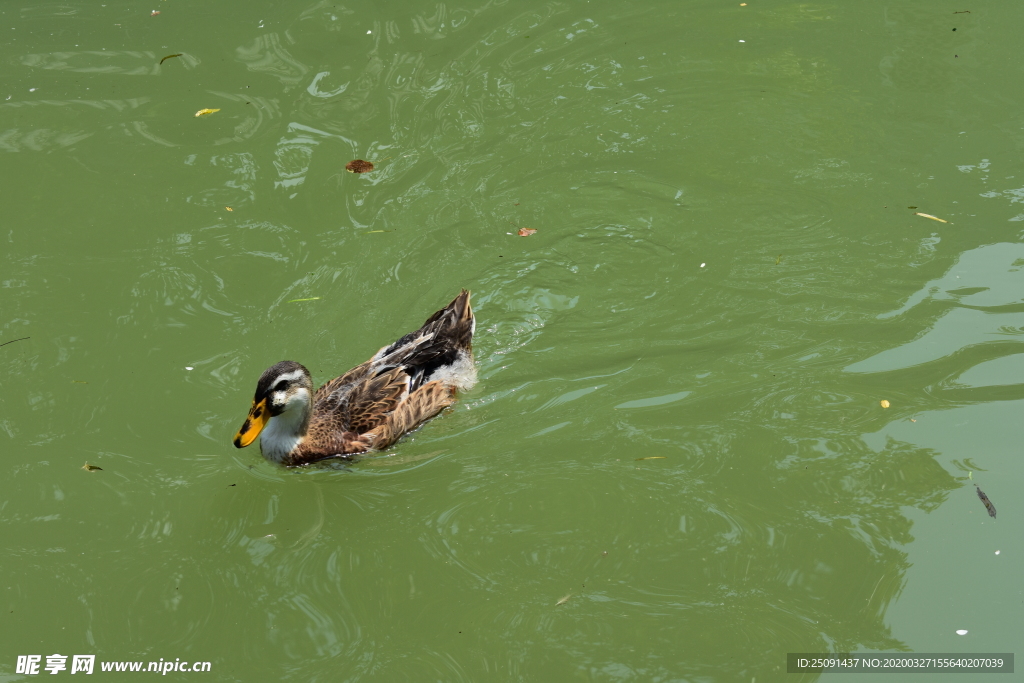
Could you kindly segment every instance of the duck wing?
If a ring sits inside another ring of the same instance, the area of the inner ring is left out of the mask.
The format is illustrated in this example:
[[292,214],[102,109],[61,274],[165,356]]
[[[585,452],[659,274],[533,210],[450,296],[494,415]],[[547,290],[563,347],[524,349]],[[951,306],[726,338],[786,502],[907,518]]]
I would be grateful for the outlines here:
[[[454,389],[470,387],[475,378],[472,360],[471,345],[475,324],[468,291],[463,290],[452,302],[429,317],[421,327],[379,350],[371,359],[321,386],[314,395],[312,415],[306,442],[300,448],[303,461],[309,461],[385,448],[421,423],[437,414],[454,401]],[[472,376],[468,380],[453,368]]]
[[463,359],[471,359],[471,345],[475,322],[469,299],[470,293],[465,289],[449,304],[429,317],[419,329],[404,336],[392,344],[379,350],[369,362],[380,367],[401,367],[410,375],[410,390],[415,390],[430,380],[431,376],[440,369],[454,364]]
[[364,364],[327,383],[316,392],[310,432],[318,431],[323,434],[332,433],[353,432],[358,435],[367,432],[380,424],[388,413],[392,412],[409,393],[409,377],[401,367],[385,368],[373,367],[369,362]]
[[362,436],[369,440],[374,449],[383,449],[393,444],[404,434],[410,431],[423,422],[438,414],[455,400],[452,389],[439,381],[432,381],[411,392],[407,398],[399,403],[395,410],[385,416],[379,425]]

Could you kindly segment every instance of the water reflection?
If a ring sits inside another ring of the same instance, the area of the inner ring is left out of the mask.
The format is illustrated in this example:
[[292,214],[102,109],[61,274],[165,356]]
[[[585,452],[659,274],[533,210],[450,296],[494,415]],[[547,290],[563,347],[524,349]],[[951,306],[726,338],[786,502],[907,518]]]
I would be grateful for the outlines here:
[[924,332],[911,341],[848,366],[849,372],[885,372],[946,359],[958,352],[971,349],[971,356],[985,352],[981,347],[992,348],[992,353],[1009,355],[1019,352],[1018,342],[1024,333],[1024,299],[1020,296],[1024,288],[1024,243],[998,243],[971,249],[961,254],[954,265],[941,277],[929,282],[909,297],[899,309],[880,315],[882,319],[910,315],[920,310],[927,314],[938,314]]

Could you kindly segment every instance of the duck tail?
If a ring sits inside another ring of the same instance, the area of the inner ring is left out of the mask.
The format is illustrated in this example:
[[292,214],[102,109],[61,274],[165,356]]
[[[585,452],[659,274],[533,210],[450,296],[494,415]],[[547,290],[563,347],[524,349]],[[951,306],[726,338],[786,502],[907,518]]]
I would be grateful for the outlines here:
[[475,332],[475,319],[470,302],[470,290],[462,289],[460,293],[449,305],[455,315],[455,327],[462,330],[467,330],[460,336],[466,350],[471,347],[472,339]]
[[446,306],[429,317],[420,328],[419,332],[434,332],[436,336],[450,340],[455,347],[470,350],[473,336],[475,332],[475,319],[470,302],[471,293],[467,289],[462,289],[459,295]]

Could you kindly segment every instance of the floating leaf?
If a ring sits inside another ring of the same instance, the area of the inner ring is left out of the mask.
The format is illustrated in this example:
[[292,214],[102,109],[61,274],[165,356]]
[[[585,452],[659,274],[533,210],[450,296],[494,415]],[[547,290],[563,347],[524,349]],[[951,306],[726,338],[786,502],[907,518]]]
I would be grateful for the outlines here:
[[75,383],[84,384],[88,384],[88,382],[84,381],[73,380],[70,382]]
[[780,264],[783,257],[782,253],[781,255],[780,253],[777,258],[775,266]]
[[556,606],[559,606],[564,604],[569,601],[572,596],[572,594],[571,593],[561,598],[556,602]]
[[882,408],[886,409],[890,407],[890,401],[884,399],[880,401],[880,404]]
[[535,229],[528,228],[522,227],[524,228],[519,228],[518,233],[517,231],[518,236],[529,236],[534,234],[538,231]]
[[159,63],[161,66],[163,62],[169,59],[178,57],[182,56],[183,53],[176,53],[174,54],[168,55],[162,58]]
[[224,207],[227,211],[232,212],[235,210],[233,208],[229,206],[226,206]]
[[310,301],[314,300],[318,300],[321,298],[319,297],[310,297],[312,298],[307,298],[295,299],[287,301],[287,303],[298,302]]
[[152,10],[151,12],[151,16],[156,16],[162,13],[158,10]]
[[920,212],[915,212],[914,216],[915,215],[923,217],[940,222],[947,223],[949,222],[945,220],[932,215]]
[[364,173],[374,171],[374,166],[372,162],[359,159],[349,161],[345,168],[348,172],[357,173]]
[[645,457],[637,458],[636,460],[638,461],[656,459],[666,459],[667,456],[647,456]]
[[977,492],[979,498],[987,509],[988,513],[992,518],[996,518],[996,509],[986,494],[975,484]]
[[220,108],[205,108],[196,112],[195,117],[198,117],[212,114],[220,111]]
[[85,470],[89,472],[95,471],[102,470],[102,468],[94,465],[92,465],[86,462],[81,469]]

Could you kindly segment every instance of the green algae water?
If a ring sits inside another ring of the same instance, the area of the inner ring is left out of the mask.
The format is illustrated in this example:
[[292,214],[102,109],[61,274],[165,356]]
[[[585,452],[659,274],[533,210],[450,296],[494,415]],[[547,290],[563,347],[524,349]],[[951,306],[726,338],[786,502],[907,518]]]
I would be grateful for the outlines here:
[[[111,663],[175,663],[167,678],[212,681],[810,681],[835,675],[786,674],[787,652],[1013,652],[1020,639],[1024,373],[1024,176],[1019,29],[1024,9],[1013,4],[949,6],[920,1],[828,4],[747,1],[385,3],[153,1],[0,3],[0,169],[4,212],[0,241],[0,376],[0,526],[3,530],[0,681],[30,680],[76,655],[93,656],[97,680],[141,678]],[[451,299],[463,286],[473,291],[480,383],[447,412],[387,450],[345,467],[283,469],[231,444],[261,371],[284,358],[306,364],[318,385],[364,360]],[[357,158],[376,165],[369,174],[344,171]],[[991,519],[974,487],[979,485],[999,512]]]

